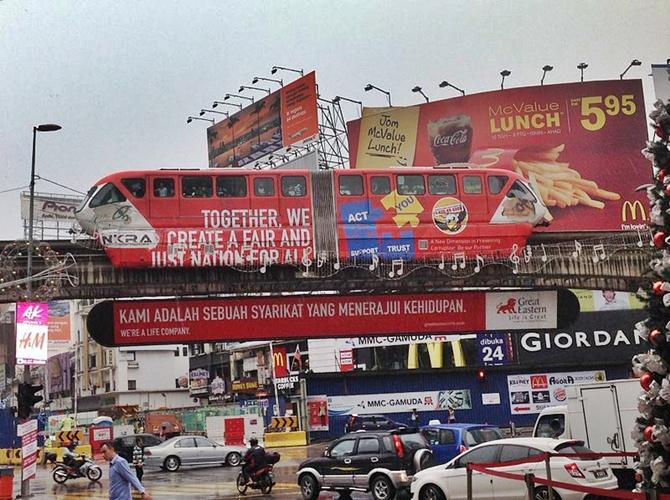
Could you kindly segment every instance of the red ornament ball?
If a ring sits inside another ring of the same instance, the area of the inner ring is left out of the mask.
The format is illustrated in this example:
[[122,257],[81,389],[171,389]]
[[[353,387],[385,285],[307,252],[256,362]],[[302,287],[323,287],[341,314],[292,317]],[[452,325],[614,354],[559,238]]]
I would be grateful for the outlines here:
[[664,282],[660,281],[658,281],[653,284],[653,292],[657,295],[662,295],[666,292],[663,289]]
[[657,179],[659,182],[663,182],[666,176],[666,174],[665,170],[660,170],[657,175]]
[[646,391],[648,391],[652,382],[653,382],[653,377],[651,373],[647,372],[645,372],[640,378],[640,384],[642,388]]
[[644,439],[649,442],[652,443],[654,442],[653,432],[653,428],[652,426],[648,426],[644,429],[643,433]]
[[666,195],[670,196],[670,184],[669,184],[665,187],[664,191]]
[[649,340],[652,344],[656,344],[661,340],[662,336],[662,332],[657,329],[655,329],[650,332],[649,336]]
[[[659,248],[663,248],[665,245],[665,240],[667,236],[667,234],[663,231],[657,231],[653,236],[653,242],[655,247]],[[670,193],[667,194],[670,196]]]

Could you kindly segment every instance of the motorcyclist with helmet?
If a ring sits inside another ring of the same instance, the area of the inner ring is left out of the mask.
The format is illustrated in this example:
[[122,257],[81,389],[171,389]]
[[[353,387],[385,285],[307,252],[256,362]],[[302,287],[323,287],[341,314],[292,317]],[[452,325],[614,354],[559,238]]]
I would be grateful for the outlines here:
[[64,442],[63,463],[66,465],[75,469],[79,474],[84,475],[80,469],[80,468],[85,462],[85,458],[79,455],[74,452],[79,443],[76,439],[69,442]]
[[258,440],[254,437],[252,437],[249,442],[250,446],[244,457],[244,463],[242,470],[243,478],[247,484],[252,482],[251,478],[257,470],[266,465],[266,456],[264,448],[258,444]]

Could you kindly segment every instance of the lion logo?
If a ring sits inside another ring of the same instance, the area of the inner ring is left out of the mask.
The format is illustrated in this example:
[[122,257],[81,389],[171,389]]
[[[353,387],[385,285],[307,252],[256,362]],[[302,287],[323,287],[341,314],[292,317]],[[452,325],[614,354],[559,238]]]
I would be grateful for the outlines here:
[[497,314],[505,314],[516,313],[516,304],[517,300],[514,298],[509,298],[507,303],[502,303],[498,304],[497,309]]

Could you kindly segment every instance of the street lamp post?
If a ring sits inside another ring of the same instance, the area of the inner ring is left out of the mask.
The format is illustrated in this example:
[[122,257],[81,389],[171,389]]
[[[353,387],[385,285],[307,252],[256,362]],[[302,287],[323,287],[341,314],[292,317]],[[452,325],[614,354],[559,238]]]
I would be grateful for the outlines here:
[[505,69],[500,72],[501,77],[502,77],[500,86],[501,90],[504,90],[504,84],[505,78],[511,75],[511,71],[506,69]]
[[412,88],[412,92],[416,93],[420,93],[423,96],[427,103],[430,102],[429,99],[425,93],[423,92],[422,87],[418,86],[416,86]]
[[[33,235],[34,201],[35,175],[36,143],[36,138],[37,132],[49,132],[61,130],[62,126],[55,124],[43,124],[33,127],[32,153],[31,166],[31,173],[29,195],[29,221],[28,244],[26,272],[27,276],[27,299],[32,301],[33,293],[32,281],[33,271]],[[22,477],[21,486],[21,497],[26,498],[30,496],[30,482]],[[23,383],[31,383],[30,365],[24,365],[23,374]]]
[[588,66],[588,64],[583,62],[582,62],[578,64],[577,67],[580,71],[580,82],[583,82],[584,80],[584,71]]
[[373,89],[385,94],[387,98],[389,106],[390,107],[392,107],[391,101],[391,97],[390,92],[382,89],[376,86],[371,84],[367,84],[363,89],[367,92]]
[[544,80],[547,73],[553,70],[553,66],[549,65],[546,65],[542,67],[543,72],[541,80],[541,86],[543,86]]
[[452,84],[447,81],[441,81],[439,85],[440,88],[449,87],[450,87],[458,91],[464,96],[466,95],[464,90]]
[[641,66],[641,61],[637,59],[633,59],[624,71],[620,75],[620,79],[622,80],[625,75],[629,70],[632,66]]

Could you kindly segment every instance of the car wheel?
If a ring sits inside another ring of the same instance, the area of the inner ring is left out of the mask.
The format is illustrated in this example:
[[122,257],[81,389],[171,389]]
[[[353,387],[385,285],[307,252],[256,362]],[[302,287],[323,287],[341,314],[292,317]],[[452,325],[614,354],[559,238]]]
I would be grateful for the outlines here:
[[241,456],[240,454],[236,452],[232,452],[226,456],[226,465],[233,467],[235,467],[239,465],[241,461]]
[[[548,500],[549,498],[549,493],[547,488],[545,487],[535,488],[534,500]],[[561,498],[555,490],[552,491],[554,500],[561,500]]]
[[390,500],[394,498],[395,494],[395,489],[389,478],[383,475],[378,475],[373,477],[370,483],[370,490],[374,499],[375,500]]
[[419,500],[445,500],[445,497],[440,488],[434,485],[426,485],[420,492],[419,496]]
[[301,491],[302,496],[304,500],[315,500],[319,497],[320,488],[316,479],[312,474],[307,473],[300,476],[299,480],[299,484]]
[[176,472],[180,467],[180,461],[178,457],[174,456],[170,456],[165,459],[164,464],[165,469],[169,472]]

